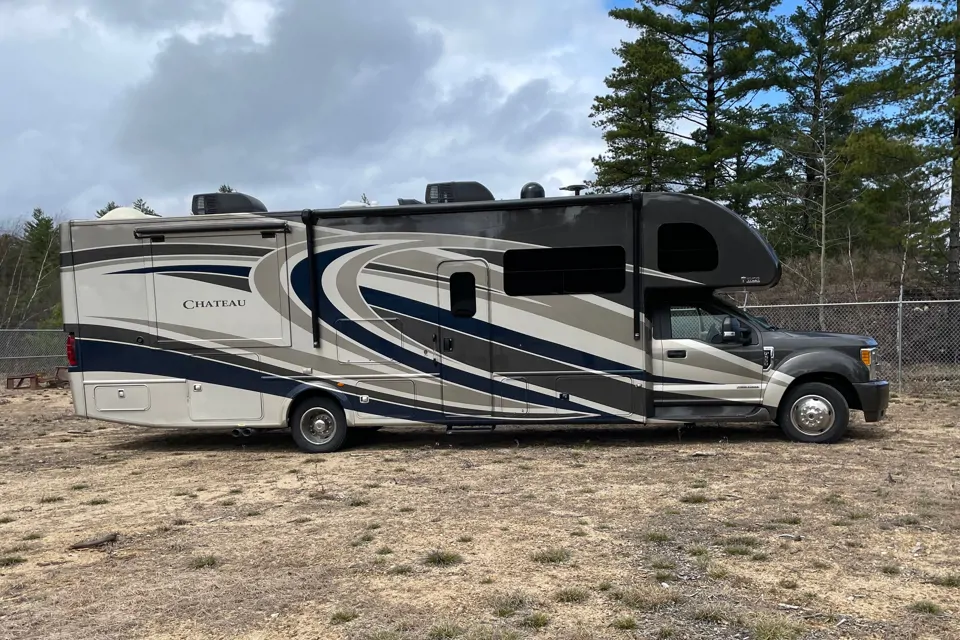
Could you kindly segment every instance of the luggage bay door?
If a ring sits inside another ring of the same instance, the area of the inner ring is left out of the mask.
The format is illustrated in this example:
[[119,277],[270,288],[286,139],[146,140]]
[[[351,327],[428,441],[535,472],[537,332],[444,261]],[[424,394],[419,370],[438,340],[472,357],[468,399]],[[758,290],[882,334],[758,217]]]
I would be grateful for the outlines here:
[[271,346],[291,346],[289,299],[285,294],[289,281],[286,262],[286,234],[276,221],[265,222],[235,231],[218,231],[213,224],[210,231],[186,230],[181,233],[164,233],[160,224],[156,235],[150,238],[152,262],[147,286],[152,286],[152,323],[157,347],[180,349],[198,349],[249,348]]

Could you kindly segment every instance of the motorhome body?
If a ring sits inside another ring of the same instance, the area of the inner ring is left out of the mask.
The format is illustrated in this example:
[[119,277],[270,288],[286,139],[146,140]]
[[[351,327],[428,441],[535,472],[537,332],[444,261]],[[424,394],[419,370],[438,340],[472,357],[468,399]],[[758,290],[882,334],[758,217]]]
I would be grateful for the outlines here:
[[888,383],[876,379],[876,341],[869,337],[788,332],[771,327],[712,294],[719,289],[776,286],[781,274],[780,262],[766,240],[734,212],[707,199],[669,192],[496,200],[476,182],[428,185],[427,204],[402,200],[400,205],[269,213],[258,200],[237,193],[194,197],[194,215],[174,218],[134,217],[68,222],[62,226],[62,290],[74,407],[79,416],[149,427],[224,429],[289,429],[303,451],[324,452],[341,448],[348,428],[541,423],[682,423],[773,420],[796,441],[833,442],[845,433],[850,409],[862,411],[867,422],[881,419],[887,406]]

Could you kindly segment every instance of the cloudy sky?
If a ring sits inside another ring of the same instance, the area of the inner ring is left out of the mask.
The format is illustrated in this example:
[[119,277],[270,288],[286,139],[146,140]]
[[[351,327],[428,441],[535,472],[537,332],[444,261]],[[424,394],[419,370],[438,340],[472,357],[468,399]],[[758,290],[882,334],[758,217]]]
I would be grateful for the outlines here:
[[516,197],[525,181],[538,180],[555,196],[560,186],[590,178],[590,158],[603,148],[588,116],[593,96],[603,91],[602,79],[617,62],[611,50],[630,33],[606,15],[613,0],[345,0],[0,0],[0,72],[4,98],[0,105],[0,223],[23,217],[36,205],[61,218],[89,217],[109,199],[125,205],[142,196],[164,216],[187,213],[190,196],[228,183],[263,200],[272,209],[335,206],[362,193],[386,205],[401,196],[422,198],[427,181],[480,180],[499,197]]

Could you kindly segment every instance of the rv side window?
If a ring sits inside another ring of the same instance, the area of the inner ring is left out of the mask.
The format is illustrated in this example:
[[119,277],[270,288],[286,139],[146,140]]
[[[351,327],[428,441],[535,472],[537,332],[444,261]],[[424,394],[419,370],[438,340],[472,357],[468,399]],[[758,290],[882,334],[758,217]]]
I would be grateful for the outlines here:
[[458,272],[451,275],[449,281],[451,311],[454,316],[466,318],[473,317],[476,313],[476,283],[474,275],[469,272]]
[[665,223],[658,228],[658,268],[661,272],[674,274],[712,271],[717,268],[719,260],[717,243],[709,231],[699,225],[691,223]]
[[596,246],[509,250],[505,252],[503,263],[504,292],[510,296],[619,293],[625,288],[626,254],[623,246]]

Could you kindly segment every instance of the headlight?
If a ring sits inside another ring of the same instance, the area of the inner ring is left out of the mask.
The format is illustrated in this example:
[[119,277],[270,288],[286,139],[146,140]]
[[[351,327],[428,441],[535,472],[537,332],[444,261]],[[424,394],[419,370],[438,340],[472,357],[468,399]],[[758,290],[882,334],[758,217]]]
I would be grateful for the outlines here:
[[875,347],[871,348],[865,348],[860,350],[861,361],[868,368],[869,374],[869,379],[872,380],[876,379],[876,375],[878,360],[878,349]]

